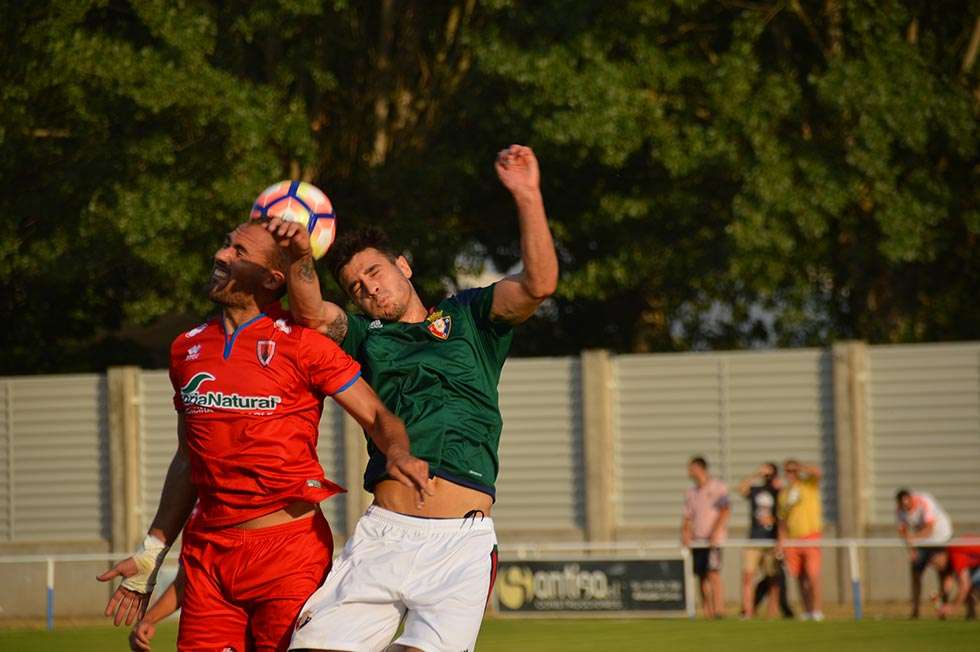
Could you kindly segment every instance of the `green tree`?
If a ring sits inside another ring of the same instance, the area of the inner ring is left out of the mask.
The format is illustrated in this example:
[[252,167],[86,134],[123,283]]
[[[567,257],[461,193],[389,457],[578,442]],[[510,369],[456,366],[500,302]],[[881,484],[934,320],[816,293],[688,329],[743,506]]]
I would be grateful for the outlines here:
[[[0,92],[0,175],[9,191],[0,200],[7,219],[0,228],[0,312],[8,316],[2,371],[24,372],[97,368],[114,363],[166,364],[166,333],[209,311],[201,292],[213,252],[224,232],[246,216],[251,201],[263,187],[285,175],[314,181],[330,192],[344,216],[363,214],[392,225],[409,243],[440,241],[441,253],[422,246],[419,264],[425,267],[425,251],[447,271],[466,236],[455,232],[449,208],[455,195],[440,194],[451,155],[422,168],[418,152],[440,121],[440,98],[450,96],[470,65],[460,36],[474,19],[475,2],[442,3],[244,2],[91,1],[4,2],[2,57],[5,83]],[[439,275],[420,276],[421,283],[431,291],[442,281]],[[145,347],[146,326],[160,325]]]
[[977,115],[980,93],[975,65],[980,38],[980,16],[975,2],[945,2],[942,11],[927,3],[897,1],[851,2],[840,0],[735,3],[688,0],[668,3],[536,3],[534,9],[515,3],[506,22],[483,37],[479,71],[502,81],[509,94],[502,113],[530,130],[528,139],[564,166],[549,196],[566,254],[561,292],[562,318],[588,334],[563,333],[574,343],[637,350],[750,345],[766,342],[797,345],[854,337],[883,342],[972,338],[980,331],[980,305],[974,299],[980,286]]
[[2,372],[95,369],[113,363],[164,364],[166,336],[209,309],[199,289],[222,233],[243,218],[257,190],[284,176],[315,181],[335,199],[341,229],[366,222],[381,223],[412,252],[419,285],[433,299],[459,266],[478,268],[487,257],[504,270],[519,260],[513,211],[491,172],[494,151],[512,141],[531,144],[542,161],[546,197],[564,269],[558,295],[517,341],[520,353],[564,353],[595,345],[622,351],[813,344],[851,336],[879,342],[970,338],[979,331],[977,128],[980,12],[975,2],[950,1],[942,9],[912,1],[777,0],[771,2],[550,0],[539,2],[457,0],[352,3],[341,0],[50,1],[1,4],[0,177],[8,190],[0,200],[0,311],[7,319]]

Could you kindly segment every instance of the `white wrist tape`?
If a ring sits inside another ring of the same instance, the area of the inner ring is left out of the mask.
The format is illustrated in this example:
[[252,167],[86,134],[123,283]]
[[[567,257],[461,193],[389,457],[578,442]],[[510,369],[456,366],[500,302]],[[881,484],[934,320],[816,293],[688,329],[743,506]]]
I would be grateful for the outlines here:
[[148,594],[152,592],[158,571],[170,547],[148,533],[132,557],[138,569],[136,574],[125,579],[120,586],[133,591]]

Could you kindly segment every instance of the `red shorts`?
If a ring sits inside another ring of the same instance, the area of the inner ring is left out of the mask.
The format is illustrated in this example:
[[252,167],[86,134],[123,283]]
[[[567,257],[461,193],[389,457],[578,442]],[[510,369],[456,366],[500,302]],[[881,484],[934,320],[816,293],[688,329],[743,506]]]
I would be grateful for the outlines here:
[[[784,559],[787,570],[792,577],[799,577],[804,574],[810,578],[819,578],[822,564],[821,547],[785,547],[784,552]],[[820,533],[800,538],[804,540],[818,540],[822,537]]]
[[180,558],[186,578],[179,625],[178,650],[190,652],[219,652],[286,651],[291,637],[293,624],[306,599],[323,583],[331,564],[333,544],[329,524],[318,510],[314,516],[272,527],[250,530],[233,527],[185,531]]

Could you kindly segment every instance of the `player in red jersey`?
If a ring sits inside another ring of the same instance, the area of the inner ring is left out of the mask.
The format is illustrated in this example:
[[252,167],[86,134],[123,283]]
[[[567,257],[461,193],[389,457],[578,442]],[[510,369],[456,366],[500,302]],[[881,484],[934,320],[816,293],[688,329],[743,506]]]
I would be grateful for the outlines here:
[[239,225],[215,255],[208,296],[222,308],[220,316],[177,337],[172,344],[170,371],[178,414],[178,449],[168,471],[157,514],[139,551],[97,579],[126,578],[107,603],[106,615],[130,624],[144,613],[157,571],[170,545],[183,530],[181,565],[186,578],[178,642],[179,650],[234,652],[285,650],[299,608],[324,579],[332,559],[332,537],[317,503],[344,489],[325,479],[315,451],[323,399],[328,394],[356,419],[389,458],[389,473],[416,491],[421,502],[428,490],[428,464],[411,456],[404,427],[360,377],[360,366],[328,338],[294,323],[278,303],[284,293],[288,261],[263,225],[252,222]]
[[[950,575],[957,589],[956,598],[939,606],[938,610],[941,617],[951,616],[960,606],[966,605],[967,618],[975,618],[976,600],[980,593],[980,545],[961,545],[950,546],[946,549],[945,572]],[[975,539],[980,539],[980,535],[970,534],[966,538]]]

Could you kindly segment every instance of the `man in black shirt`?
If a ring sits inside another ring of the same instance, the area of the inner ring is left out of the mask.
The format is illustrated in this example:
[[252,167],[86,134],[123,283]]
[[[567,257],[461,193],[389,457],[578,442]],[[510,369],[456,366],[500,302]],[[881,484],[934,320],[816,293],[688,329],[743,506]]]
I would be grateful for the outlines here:
[[780,486],[777,474],[777,466],[773,463],[765,463],[758,468],[755,473],[743,480],[739,487],[740,494],[749,501],[750,524],[749,539],[760,539],[760,546],[756,548],[747,548],[742,551],[742,608],[744,617],[752,617],[756,603],[753,581],[757,573],[760,569],[768,586],[769,602],[769,616],[774,618],[780,599],[780,584],[776,580],[781,570],[779,561],[776,557],[772,545],[777,538],[776,517],[776,501]]

